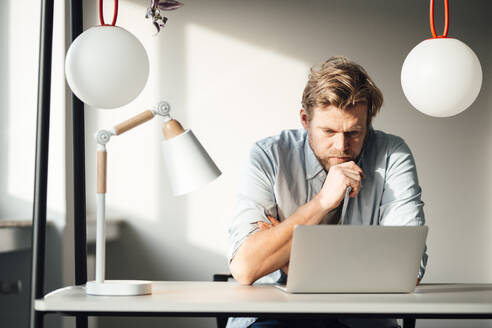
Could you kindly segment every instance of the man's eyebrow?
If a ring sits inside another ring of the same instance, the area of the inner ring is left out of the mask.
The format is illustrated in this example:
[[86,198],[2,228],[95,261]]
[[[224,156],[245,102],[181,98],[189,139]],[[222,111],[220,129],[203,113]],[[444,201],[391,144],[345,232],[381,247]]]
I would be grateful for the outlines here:
[[[358,124],[348,129],[348,131],[358,130],[363,128],[362,125]],[[324,126],[319,127],[324,130],[336,131],[333,128]]]

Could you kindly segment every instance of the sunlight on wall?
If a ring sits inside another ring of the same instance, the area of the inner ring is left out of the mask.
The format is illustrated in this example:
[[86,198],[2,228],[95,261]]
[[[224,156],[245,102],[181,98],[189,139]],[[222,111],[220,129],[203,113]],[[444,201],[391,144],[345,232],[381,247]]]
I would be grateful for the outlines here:
[[187,238],[191,243],[225,255],[228,246],[227,227],[234,213],[236,192],[244,161],[253,143],[262,138],[279,133],[282,129],[301,128],[298,117],[302,93],[307,77],[309,68],[308,64],[280,53],[237,39],[199,25],[188,24],[185,33],[186,38],[187,72],[186,80],[188,91],[186,110],[189,124],[224,174],[218,180],[198,191],[189,195]]
[[[8,137],[8,163],[7,192],[9,196],[31,202],[33,192],[36,119],[36,108],[37,72],[38,56],[32,56],[38,53],[39,37],[36,28],[20,28],[18,21],[13,19],[10,24],[8,41],[9,45],[8,49],[10,61],[9,70],[9,99],[10,99],[7,131]],[[10,17],[20,17],[24,16],[25,5],[20,1],[10,2]],[[39,23],[32,22],[33,26],[39,27]]]
[[[10,44],[8,48],[10,61],[9,69],[10,93],[8,136],[8,165],[7,192],[9,197],[20,205],[24,204],[28,208],[20,211],[27,214],[21,214],[30,217],[32,209],[35,155],[38,73],[39,31],[39,17],[35,14],[36,18],[29,22],[28,28],[23,28],[17,19],[11,20],[9,40]],[[48,219],[64,224],[65,202],[65,86],[63,65],[65,52],[64,43],[64,37],[63,2],[57,2],[54,11],[51,88],[50,133],[48,179]],[[10,17],[22,17],[25,13],[25,9],[28,5],[28,1],[12,1],[10,8]]]

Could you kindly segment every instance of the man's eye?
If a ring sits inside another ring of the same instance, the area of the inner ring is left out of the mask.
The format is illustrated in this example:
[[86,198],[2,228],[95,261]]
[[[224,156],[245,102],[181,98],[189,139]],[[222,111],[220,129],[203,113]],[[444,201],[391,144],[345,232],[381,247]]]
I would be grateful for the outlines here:
[[350,131],[352,132],[348,132],[348,136],[352,137],[356,137],[359,136],[360,132],[358,131]]

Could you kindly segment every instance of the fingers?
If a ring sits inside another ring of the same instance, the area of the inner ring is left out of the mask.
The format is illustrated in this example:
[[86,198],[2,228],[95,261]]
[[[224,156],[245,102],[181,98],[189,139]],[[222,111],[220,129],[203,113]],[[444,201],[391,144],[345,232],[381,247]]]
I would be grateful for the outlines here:
[[345,182],[346,188],[351,187],[351,190],[349,194],[350,197],[353,198],[360,192],[361,188],[361,176],[358,171],[357,171],[341,168]]
[[352,160],[351,162],[343,163],[339,165],[345,177],[346,181],[346,188],[351,187],[352,189],[349,195],[352,198],[356,197],[359,192],[360,192],[361,188],[361,180],[366,177],[364,173],[360,167],[356,165]]
[[360,190],[359,188],[358,190],[353,188],[352,189],[350,193],[349,192],[349,197],[351,198],[355,198],[359,192]]
[[271,216],[267,216],[267,218],[271,223],[271,224],[261,221],[256,222],[256,226],[262,231],[264,231],[276,226],[277,225],[280,223],[277,219]]
[[274,226],[278,225],[280,222],[275,218],[271,216],[267,216],[268,219],[272,224]]
[[257,227],[261,230],[259,231],[264,231],[269,229],[273,226],[269,224],[262,221],[260,221],[256,223]]
[[347,176],[352,179],[360,182],[362,179],[361,175],[357,171],[351,170],[342,169],[344,174]]
[[349,161],[351,162],[347,162],[337,165],[339,166],[349,170],[357,172],[362,178],[366,178],[366,176],[362,169],[353,161]]
[[358,183],[353,180],[351,180],[349,185],[346,188],[351,187],[351,190],[348,197],[355,198],[360,191],[360,183]]

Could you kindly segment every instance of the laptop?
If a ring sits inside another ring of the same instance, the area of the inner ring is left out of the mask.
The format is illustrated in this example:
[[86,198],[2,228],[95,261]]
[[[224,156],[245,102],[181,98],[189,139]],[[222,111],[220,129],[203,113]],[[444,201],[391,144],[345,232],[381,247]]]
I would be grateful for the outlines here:
[[286,285],[276,285],[288,293],[409,293],[414,291],[428,231],[428,226],[371,226],[349,225],[298,225],[294,230],[290,259],[288,276]]

